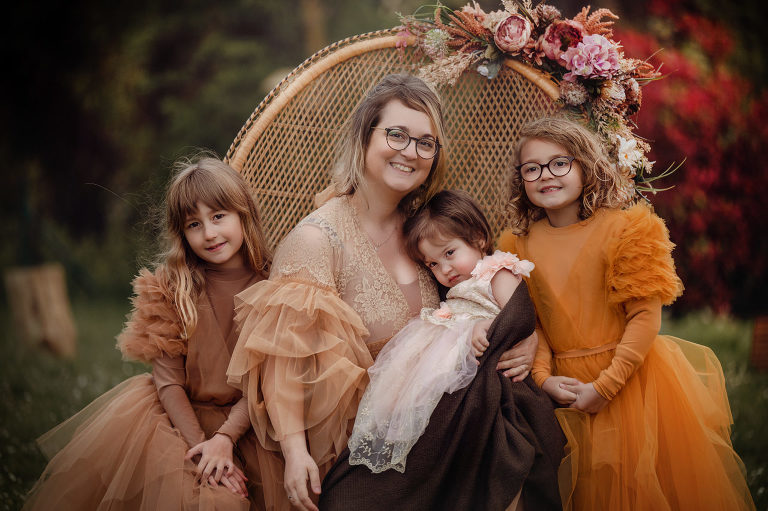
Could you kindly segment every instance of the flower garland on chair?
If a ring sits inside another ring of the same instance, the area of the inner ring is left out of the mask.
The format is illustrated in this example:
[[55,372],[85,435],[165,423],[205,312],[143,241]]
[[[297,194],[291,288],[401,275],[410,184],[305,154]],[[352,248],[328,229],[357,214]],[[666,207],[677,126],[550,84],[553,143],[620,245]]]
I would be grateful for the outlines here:
[[[621,199],[626,203],[634,202],[646,192],[655,193],[659,190],[650,183],[674,172],[680,165],[670,167],[658,176],[648,177],[654,164],[645,155],[651,149],[648,143],[633,133],[634,125],[629,117],[639,110],[641,103],[641,85],[660,77],[660,72],[646,61],[625,57],[619,43],[613,40],[612,25],[619,18],[607,9],[599,9],[591,14],[589,5],[572,19],[564,18],[558,9],[543,2],[532,8],[530,0],[502,0],[504,9],[486,13],[474,2],[454,11],[441,4],[421,7],[414,15],[401,16],[402,29],[399,33],[404,39],[415,35],[418,49],[432,62],[421,68],[420,77],[434,87],[452,86],[463,72],[472,69],[491,80],[497,75],[505,58],[519,60],[548,75],[559,87],[559,103],[570,112],[579,116],[586,125],[601,136],[609,153],[626,180]],[[435,7],[431,15],[419,14],[426,7]]]

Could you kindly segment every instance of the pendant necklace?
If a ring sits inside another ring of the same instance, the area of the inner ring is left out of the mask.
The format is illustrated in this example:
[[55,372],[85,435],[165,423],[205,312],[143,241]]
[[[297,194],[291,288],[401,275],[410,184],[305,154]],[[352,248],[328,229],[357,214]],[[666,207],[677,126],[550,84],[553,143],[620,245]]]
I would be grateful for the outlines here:
[[369,239],[374,248],[374,252],[378,252],[381,247],[391,239],[397,228],[397,224],[395,224],[395,225],[387,236],[384,240],[378,243],[374,242],[370,236],[369,234]]

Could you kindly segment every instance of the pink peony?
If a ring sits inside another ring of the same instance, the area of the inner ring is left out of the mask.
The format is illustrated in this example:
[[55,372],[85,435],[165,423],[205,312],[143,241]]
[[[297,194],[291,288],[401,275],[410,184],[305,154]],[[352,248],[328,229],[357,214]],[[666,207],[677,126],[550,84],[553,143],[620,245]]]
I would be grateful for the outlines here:
[[580,23],[570,20],[558,20],[549,25],[544,33],[539,40],[540,48],[548,59],[553,60],[560,63],[560,56],[567,50],[577,45],[583,38],[585,34],[583,27]]
[[594,34],[584,37],[582,41],[562,54],[560,60],[569,71],[563,78],[569,81],[575,81],[578,76],[589,78],[612,78],[620,70],[619,54],[615,45],[603,36],[598,34]]
[[528,19],[517,14],[512,14],[498,24],[494,36],[494,40],[498,48],[504,52],[515,54],[519,53],[527,44],[531,36],[532,26]]

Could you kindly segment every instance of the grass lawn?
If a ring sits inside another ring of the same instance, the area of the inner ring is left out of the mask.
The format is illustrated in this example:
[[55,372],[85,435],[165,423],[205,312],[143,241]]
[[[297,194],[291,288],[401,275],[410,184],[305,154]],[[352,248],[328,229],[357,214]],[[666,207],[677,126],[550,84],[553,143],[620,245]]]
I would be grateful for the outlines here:
[[[15,510],[20,508],[25,494],[43,470],[46,461],[35,445],[35,438],[76,412],[93,399],[126,378],[147,370],[147,366],[123,362],[114,345],[129,305],[127,300],[119,302],[98,301],[73,303],[73,309],[79,330],[78,353],[74,360],[62,361],[43,349],[26,346],[15,337],[8,310],[0,308],[0,319],[6,326],[0,336],[0,373],[3,377],[0,381],[0,418],[0,510]],[[679,320],[665,320],[662,331],[694,342],[709,345],[721,360],[725,373],[735,423],[732,433],[733,444],[746,464],[748,481],[758,509],[768,509],[768,416],[768,373],[759,373],[748,366],[752,323],[721,318],[698,313]]]

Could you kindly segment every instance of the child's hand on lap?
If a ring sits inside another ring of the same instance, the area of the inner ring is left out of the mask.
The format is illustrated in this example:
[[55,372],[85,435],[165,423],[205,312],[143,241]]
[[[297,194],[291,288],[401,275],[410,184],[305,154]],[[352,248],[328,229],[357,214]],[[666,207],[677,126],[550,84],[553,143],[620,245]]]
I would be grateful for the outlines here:
[[553,400],[562,405],[572,405],[577,399],[577,394],[572,390],[565,388],[565,385],[569,385],[573,386],[578,385],[582,385],[580,381],[576,379],[562,376],[551,376],[544,381],[542,388]]
[[577,396],[575,401],[569,406],[588,413],[598,413],[610,402],[599,394],[591,383],[584,383],[578,382],[575,384],[563,383],[561,386],[564,390],[572,392]]
[[[246,484],[247,479],[242,471],[236,466],[233,475],[224,474],[221,478],[219,482],[220,485],[224,486],[234,493],[239,495],[244,498],[248,498],[248,494]],[[209,484],[215,485],[216,483],[214,477],[209,475]]]
[[233,441],[226,435],[217,433],[210,439],[196,445],[187,451],[185,459],[191,459],[200,454],[200,459],[197,466],[198,475],[204,480],[213,480],[217,485],[225,474],[231,479],[236,470],[233,460]]

